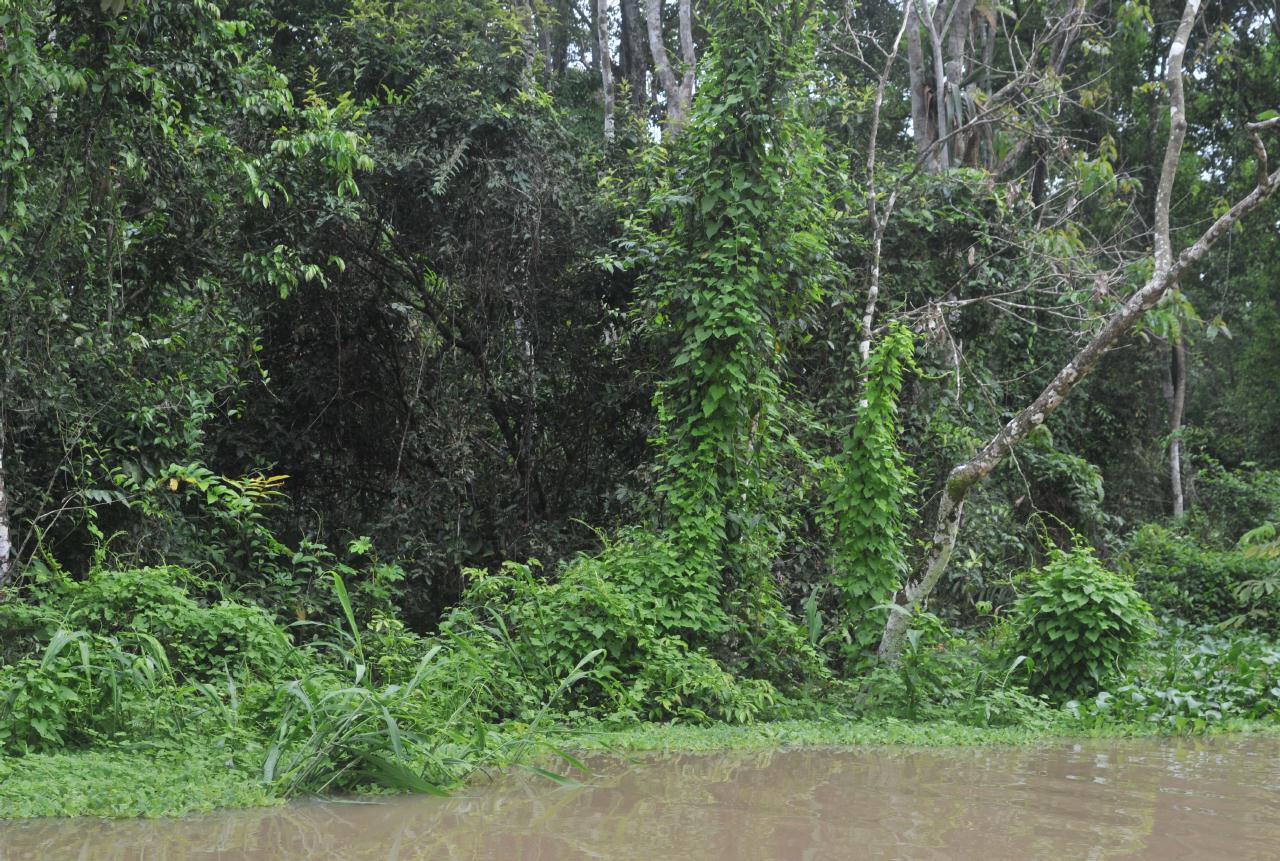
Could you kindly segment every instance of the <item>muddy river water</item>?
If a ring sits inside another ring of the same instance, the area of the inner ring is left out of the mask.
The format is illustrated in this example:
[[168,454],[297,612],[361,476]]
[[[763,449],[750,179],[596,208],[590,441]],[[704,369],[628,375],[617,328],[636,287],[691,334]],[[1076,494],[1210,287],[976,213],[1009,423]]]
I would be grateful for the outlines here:
[[354,861],[415,861],[419,859],[494,859],[498,861],[560,861],[564,859],[925,859],[1256,859],[1280,859],[1280,737],[1248,737],[1173,741],[1094,741],[1015,749],[799,749],[727,754],[654,756],[632,761],[599,758],[581,787],[561,787],[531,775],[511,775],[468,789],[452,798],[400,797],[371,803],[301,802],[275,809],[228,812],[174,820],[106,822],[69,819],[0,824],[0,861],[186,861],[190,859],[340,859]]

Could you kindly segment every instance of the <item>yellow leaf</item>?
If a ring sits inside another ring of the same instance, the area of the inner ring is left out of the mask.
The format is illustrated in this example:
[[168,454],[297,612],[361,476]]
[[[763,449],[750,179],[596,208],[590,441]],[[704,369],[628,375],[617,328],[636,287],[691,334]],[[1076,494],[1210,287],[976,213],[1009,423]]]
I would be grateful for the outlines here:
[[169,488],[171,492],[176,492],[179,488],[179,482],[177,478],[170,478],[169,483]]

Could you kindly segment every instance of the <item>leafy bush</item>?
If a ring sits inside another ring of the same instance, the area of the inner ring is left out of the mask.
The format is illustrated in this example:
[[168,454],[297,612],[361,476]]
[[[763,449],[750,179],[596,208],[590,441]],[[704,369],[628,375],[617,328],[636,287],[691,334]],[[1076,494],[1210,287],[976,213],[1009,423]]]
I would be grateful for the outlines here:
[[969,640],[948,629],[938,617],[922,612],[913,619],[913,627],[908,631],[907,642],[896,666],[879,665],[867,676],[863,686],[862,707],[873,714],[913,720],[945,720],[973,726],[1043,728],[1055,719],[1052,708],[1043,698],[1031,695],[1021,686],[1021,669],[1027,664],[1024,656],[1009,661],[999,628],[984,640]]
[[1159,632],[1159,639],[1147,653],[1148,657],[1116,684],[1086,701],[1068,703],[1069,710],[1089,722],[1150,722],[1178,732],[1196,732],[1234,720],[1261,720],[1280,716],[1280,644],[1266,637],[1236,632],[1224,634],[1221,630],[1176,622]]
[[1211,460],[1198,471],[1193,487],[1195,507],[1190,517],[1207,539],[1214,540],[1225,546],[1235,543],[1242,534],[1260,522],[1280,515],[1280,471],[1248,468],[1229,470]]
[[209,606],[199,604],[186,588],[192,578],[176,567],[112,570],[96,569],[80,582],[48,569],[23,602],[0,605],[0,637],[8,644],[0,668],[0,749],[20,752],[86,745],[101,741],[181,736],[194,723],[213,716],[203,698],[223,699],[209,684],[271,679],[288,668],[298,668],[306,661],[264,610],[223,600]]
[[[1134,570],[1136,588],[1158,609],[1185,620],[1206,623],[1227,622],[1246,611],[1248,602],[1241,597],[1240,588],[1248,582],[1265,580],[1275,563],[1262,556],[1241,549],[1219,550],[1208,547],[1194,539],[1157,525],[1147,525],[1132,535],[1121,559],[1122,564]],[[1266,630],[1275,630],[1280,623],[1280,595],[1270,596],[1259,596],[1264,609],[1270,609],[1251,618],[1251,624]]]
[[[497,716],[518,717],[539,707],[588,654],[600,652],[585,681],[567,695],[565,707],[617,718],[751,721],[773,702],[777,694],[767,681],[739,681],[707,650],[708,632],[725,631],[725,615],[681,600],[681,567],[671,543],[643,532],[628,532],[606,545],[599,555],[574,559],[552,580],[542,580],[535,572],[536,564],[505,563],[497,572],[467,571],[471,581],[462,603],[441,627],[463,650],[475,650],[502,670],[496,682],[506,687],[505,696],[492,696],[488,705]],[[799,662],[817,657],[797,631],[791,657]],[[779,640],[775,662],[787,660],[786,649]]]
[[221,678],[228,670],[241,671],[263,678],[273,677],[294,655],[291,642],[264,609],[227,600],[204,605],[191,592],[201,586],[186,570],[174,567],[116,569],[95,569],[81,582],[54,575],[34,596],[50,618],[57,618],[59,626],[105,637],[131,633],[147,634],[162,643],[175,672],[184,677],[203,680]]
[[1054,551],[1048,564],[1035,575],[1031,591],[1021,597],[1016,605],[1014,649],[1028,660],[1032,690],[1061,700],[1098,690],[1134,657],[1138,645],[1148,636],[1151,623],[1151,610],[1129,581],[1103,567],[1088,547],[1079,544],[1069,552]]

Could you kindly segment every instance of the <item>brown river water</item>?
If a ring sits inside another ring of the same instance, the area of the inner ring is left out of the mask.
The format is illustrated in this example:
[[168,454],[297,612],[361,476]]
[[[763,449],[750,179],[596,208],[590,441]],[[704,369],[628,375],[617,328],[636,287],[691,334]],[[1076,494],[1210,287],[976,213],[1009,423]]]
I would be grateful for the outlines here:
[[523,772],[470,788],[451,798],[399,797],[368,803],[305,801],[274,809],[226,812],[172,820],[133,821],[55,820],[0,823],[0,861],[186,861],[190,859],[341,859],[345,861],[632,859],[798,859],[1161,859],[1280,859],[1280,737],[1245,737],[1174,741],[1094,741],[1015,749],[789,749],[759,752],[592,760],[593,774],[578,787],[562,787]]

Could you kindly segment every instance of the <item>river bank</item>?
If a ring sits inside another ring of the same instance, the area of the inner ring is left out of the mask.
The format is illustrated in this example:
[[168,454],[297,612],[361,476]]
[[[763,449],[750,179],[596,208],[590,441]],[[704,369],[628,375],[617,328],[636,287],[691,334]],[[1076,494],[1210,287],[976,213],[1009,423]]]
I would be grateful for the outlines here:
[[[561,787],[523,769],[509,769],[471,782],[448,798],[409,795],[338,799],[299,799],[285,805],[170,818],[122,820],[50,819],[0,823],[0,841],[6,861],[110,861],[224,859],[260,861],[300,858],[340,858],[344,861],[430,861],[459,858],[517,861],[540,859],[678,859],[758,861],[805,857],[948,859],[952,861],[1069,857],[1270,859],[1280,834],[1271,806],[1280,785],[1280,737],[1269,734],[1152,738],[1051,739],[1034,744],[979,744],[974,736],[966,746],[797,746],[620,756],[597,753],[584,756],[591,776]],[[685,733],[684,742],[755,744],[765,733]],[[654,727],[641,737],[652,741],[671,734]]]
[[[146,818],[170,817],[218,810],[277,806],[288,801],[275,786],[263,780],[260,760],[264,750],[172,747],[141,750],[106,749],[0,758],[0,820],[59,817]],[[766,722],[745,726],[647,723],[624,729],[571,727],[549,728],[524,748],[526,756],[510,760],[511,771],[532,763],[542,763],[571,780],[589,778],[575,766],[587,754],[703,753],[816,748],[901,749],[1044,747],[1070,741],[1189,737],[1149,724],[1107,724],[1090,726],[1068,719],[1043,727],[977,727],[945,722],[909,722],[890,717],[873,721],[802,720]],[[1229,735],[1280,735],[1275,724],[1228,720],[1191,737],[1202,738]]]

